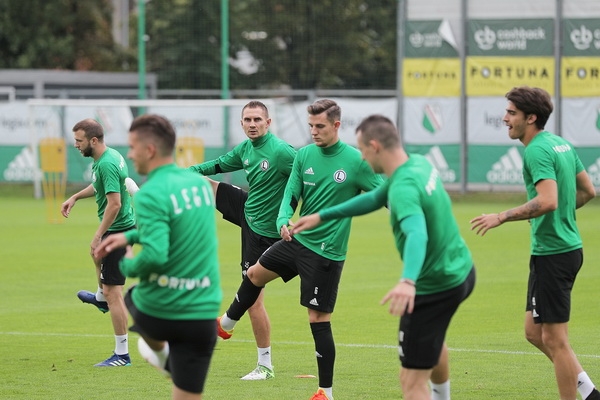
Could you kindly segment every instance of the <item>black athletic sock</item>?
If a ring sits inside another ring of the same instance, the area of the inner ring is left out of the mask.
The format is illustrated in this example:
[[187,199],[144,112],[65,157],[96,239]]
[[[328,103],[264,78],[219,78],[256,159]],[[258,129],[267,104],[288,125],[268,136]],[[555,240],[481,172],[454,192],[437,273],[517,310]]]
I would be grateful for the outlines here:
[[226,312],[228,317],[238,322],[245,313],[257,300],[263,287],[258,287],[253,284],[247,276],[245,276],[239,288],[233,301]]
[[317,360],[319,379],[319,387],[327,388],[332,387],[336,351],[330,322],[321,322],[319,323],[311,323],[310,325],[315,345]]
[[595,388],[594,388],[590,395],[584,400],[600,400],[600,392]]

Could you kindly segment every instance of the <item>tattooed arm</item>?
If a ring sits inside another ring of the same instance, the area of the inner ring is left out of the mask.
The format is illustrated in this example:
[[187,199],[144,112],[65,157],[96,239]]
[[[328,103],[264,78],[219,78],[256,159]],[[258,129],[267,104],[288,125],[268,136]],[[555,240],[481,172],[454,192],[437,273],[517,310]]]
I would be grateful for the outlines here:
[[470,221],[471,225],[471,230],[475,230],[477,234],[484,235],[488,230],[496,227],[507,221],[515,221],[526,220],[538,217],[556,209],[558,204],[558,194],[556,181],[549,179],[537,181],[536,186],[537,195],[526,203],[511,209],[495,214],[485,214],[476,217]]

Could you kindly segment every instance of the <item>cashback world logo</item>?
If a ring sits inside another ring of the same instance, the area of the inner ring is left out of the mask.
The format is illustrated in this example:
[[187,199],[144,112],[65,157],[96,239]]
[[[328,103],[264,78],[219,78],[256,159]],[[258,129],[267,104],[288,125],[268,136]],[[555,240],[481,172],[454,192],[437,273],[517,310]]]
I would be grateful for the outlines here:
[[502,155],[498,161],[493,164],[491,169],[486,174],[487,181],[491,183],[502,184],[522,184],[524,183],[522,174],[523,162],[521,155],[516,147],[513,147],[508,150],[506,154]]
[[546,30],[541,27],[528,28],[524,27],[510,27],[494,29],[486,24],[484,27],[475,31],[473,37],[475,42],[479,48],[484,51],[489,51],[495,48],[499,50],[517,50],[526,51],[529,43],[537,41],[545,41],[547,37]]
[[594,49],[600,49],[600,29],[595,29],[587,27],[584,23],[575,28],[570,31],[569,37],[575,49],[583,51],[593,48]]

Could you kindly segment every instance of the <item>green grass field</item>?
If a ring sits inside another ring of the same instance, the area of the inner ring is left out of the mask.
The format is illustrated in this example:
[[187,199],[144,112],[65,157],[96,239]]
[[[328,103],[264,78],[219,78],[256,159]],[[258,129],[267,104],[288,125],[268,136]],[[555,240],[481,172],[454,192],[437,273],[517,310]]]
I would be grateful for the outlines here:
[[[45,201],[3,193],[0,199],[0,313],[1,399],[165,399],[170,397],[171,383],[142,360],[137,352],[136,335],[130,334],[132,367],[99,369],[92,366],[111,354],[114,344],[109,316],[79,301],[75,295],[79,289],[95,289],[93,268],[88,253],[88,246],[97,224],[94,200],[79,201],[68,220],[55,224],[47,223]],[[495,195],[455,197],[454,212],[473,253],[478,273],[476,290],[455,316],[447,337],[451,360],[451,382],[453,399],[558,399],[551,363],[525,341],[522,328],[529,252],[528,223],[509,223],[481,238],[469,231],[469,220],[476,215],[505,209],[521,203],[524,195]],[[334,381],[334,399],[402,399],[398,383],[397,320],[378,302],[399,278],[401,266],[388,225],[386,210],[354,219],[350,247],[332,324],[337,345],[336,375]],[[218,342],[205,389],[204,399],[282,399],[297,400],[308,399],[317,387],[317,379],[294,377],[300,374],[316,374],[316,363],[306,310],[298,304],[298,279],[286,284],[276,280],[267,286],[266,301],[272,324],[272,344],[276,378],[270,381],[246,382],[238,379],[253,368],[256,361],[256,351],[248,318],[241,319],[231,340]],[[596,199],[577,213],[585,248],[585,263],[575,287],[570,331],[572,346],[591,378],[600,384],[600,354],[598,350],[598,334],[600,271],[600,200]],[[220,257],[224,294],[223,310],[227,307],[240,282],[238,229],[219,218]]]

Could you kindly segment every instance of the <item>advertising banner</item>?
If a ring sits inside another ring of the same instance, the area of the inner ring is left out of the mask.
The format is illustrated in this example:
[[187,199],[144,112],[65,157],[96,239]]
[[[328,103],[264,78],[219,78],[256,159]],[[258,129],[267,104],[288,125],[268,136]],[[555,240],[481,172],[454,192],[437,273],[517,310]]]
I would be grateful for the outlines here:
[[522,174],[523,162],[522,155],[525,147],[518,141],[511,146],[474,145],[470,145],[468,149],[468,183],[486,184],[495,185],[523,185],[523,178]]
[[600,56],[600,19],[567,19],[563,19],[563,45],[562,54],[566,57],[589,57]]
[[473,19],[468,21],[468,56],[510,56],[517,57],[550,56],[554,54],[553,46],[554,38],[554,19],[515,19],[511,20],[505,19]]
[[456,97],[460,96],[461,80],[461,71],[460,60],[457,58],[422,58],[424,59],[410,58],[403,61],[403,73],[402,80],[403,94],[408,97]]
[[495,95],[504,96],[512,87],[524,85],[541,87],[554,96],[555,64],[553,57],[468,57],[466,61],[466,92],[468,96],[491,96]]
[[[600,97],[597,98],[563,99],[561,104],[562,106],[562,120],[561,135],[576,147],[600,147]],[[598,153],[600,156],[600,148]]]
[[458,43],[448,20],[430,20],[426,21],[410,20],[406,22],[405,47],[405,57],[410,58],[454,58],[459,56],[458,49]]
[[460,146],[456,144],[454,145],[422,145],[406,144],[405,148],[408,153],[412,153],[423,154],[437,170],[443,183],[459,183],[461,180],[460,157]]
[[434,20],[430,21],[408,20],[406,26],[402,78],[403,94],[408,97],[419,97],[460,96],[461,78],[461,71],[457,40],[452,30],[448,20]]
[[563,97],[596,97],[600,96],[600,56],[595,57],[562,57],[561,80],[561,93]]
[[424,144],[431,145],[454,144],[460,143],[461,139],[460,118],[460,102],[458,98],[445,98],[406,98],[404,102],[404,114],[407,116],[404,121],[405,129],[400,133],[405,144]]
[[[508,137],[508,129],[503,121],[504,116],[506,112],[507,100],[503,97],[489,97],[471,98],[467,99],[467,107],[468,111],[467,120],[467,141],[469,145],[509,145],[517,143]],[[551,115],[546,124],[545,129],[551,132],[556,132],[554,115]]]

